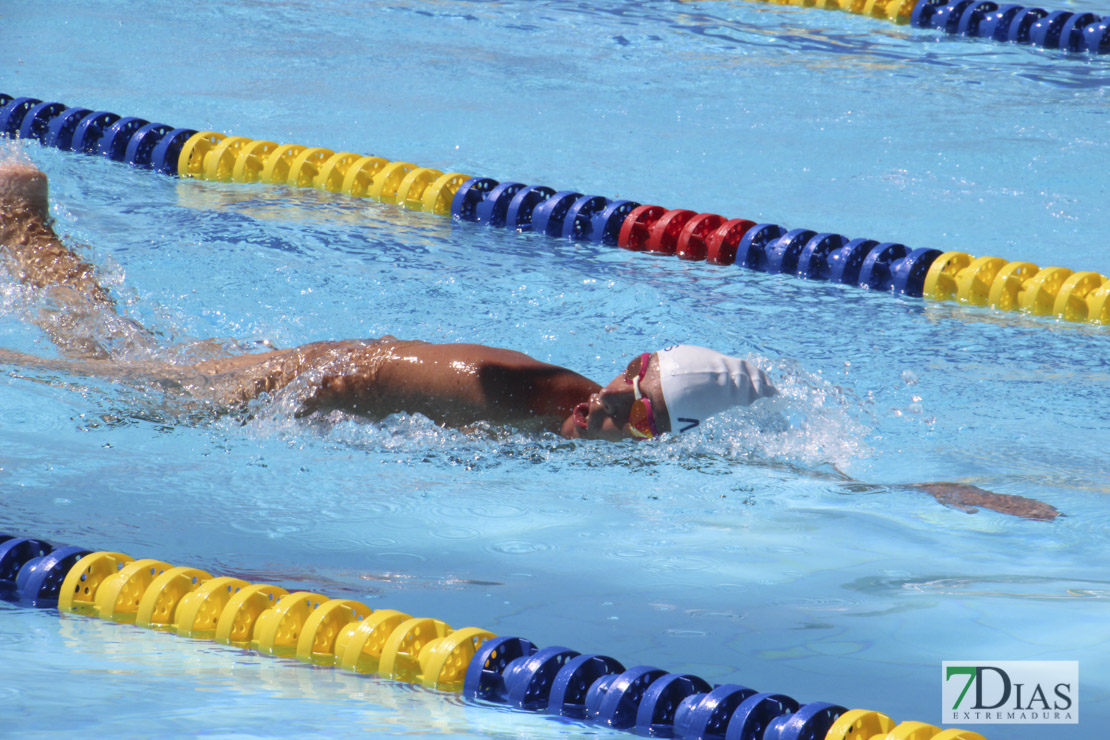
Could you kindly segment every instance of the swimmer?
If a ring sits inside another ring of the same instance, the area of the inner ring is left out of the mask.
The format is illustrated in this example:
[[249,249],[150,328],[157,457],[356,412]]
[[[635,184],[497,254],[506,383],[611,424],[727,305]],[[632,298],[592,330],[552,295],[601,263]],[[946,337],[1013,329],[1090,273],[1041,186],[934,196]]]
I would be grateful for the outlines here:
[[[747,405],[776,392],[764,373],[747,362],[701,347],[681,346],[638,355],[619,376],[604,387],[572,370],[540,361],[516,351],[473,344],[438,344],[385,337],[372,340],[320,341],[292,349],[203,360],[187,367],[149,361],[127,362],[117,358],[75,320],[58,321],[55,314],[38,321],[67,359],[55,361],[5,354],[10,360],[117,378],[165,377],[198,398],[211,398],[223,405],[243,404],[263,393],[276,392],[300,377],[314,378],[298,413],[340,409],[378,419],[400,411],[421,414],[442,425],[461,427],[482,421],[556,432],[567,438],[644,439],[696,427],[703,418],[735,405]],[[151,334],[118,314],[111,298],[96,279],[92,268],[63,244],[50,226],[46,175],[28,164],[0,164],[0,260],[19,281],[47,292],[50,304],[94,322],[98,329],[153,348],[156,344]]]
[[[472,344],[437,344],[386,337],[372,340],[319,341],[291,349],[211,358],[184,365],[149,360],[133,361],[119,358],[104,342],[112,339],[154,349],[157,340],[144,328],[119,314],[109,293],[97,282],[93,269],[62,243],[50,224],[46,175],[30,164],[9,161],[0,163],[0,261],[14,278],[45,293],[51,313],[36,320],[60,349],[62,360],[0,350],[0,362],[134,382],[158,384],[221,408],[245,404],[262,394],[276,392],[297,381],[307,384],[297,415],[339,409],[377,419],[399,412],[419,413],[439,424],[461,428],[480,421],[554,432],[568,438],[645,440],[668,433],[679,434],[697,428],[705,419],[728,408],[750,405],[777,393],[765,373],[748,362],[706,348],[682,345],[637,355],[622,373],[604,386],[566,368],[537,360],[517,351]],[[963,484],[934,483],[900,486],[924,491],[945,504],[966,510],[979,506],[1034,519],[1052,519],[1058,514],[1053,507],[1028,498],[996,494]],[[86,328],[93,323],[99,329],[96,337]]]

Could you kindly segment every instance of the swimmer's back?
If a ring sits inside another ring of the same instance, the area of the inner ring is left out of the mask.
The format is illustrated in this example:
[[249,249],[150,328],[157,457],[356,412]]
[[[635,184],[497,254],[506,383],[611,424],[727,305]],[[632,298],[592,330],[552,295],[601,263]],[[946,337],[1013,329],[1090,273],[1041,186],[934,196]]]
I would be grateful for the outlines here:
[[484,420],[495,423],[537,425],[555,430],[578,401],[597,390],[598,384],[566,368],[541,362],[518,351],[467,343],[437,344],[385,336],[375,340],[350,340],[319,342],[288,350],[205,361],[196,366],[201,372],[234,381],[243,400],[282,388],[304,373],[312,373],[313,392],[303,405],[304,412],[339,408],[377,418],[401,411],[422,414],[441,424],[460,426]]

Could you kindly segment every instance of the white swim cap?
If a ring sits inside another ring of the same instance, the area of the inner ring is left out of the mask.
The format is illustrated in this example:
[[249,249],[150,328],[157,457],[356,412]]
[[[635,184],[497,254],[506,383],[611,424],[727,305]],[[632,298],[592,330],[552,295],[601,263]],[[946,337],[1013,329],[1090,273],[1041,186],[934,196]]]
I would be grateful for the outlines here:
[[777,392],[764,373],[749,362],[702,347],[686,345],[679,345],[666,348],[657,352],[663,398],[669,414],[672,432],[684,432],[694,428],[714,414],[735,406],[749,405],[759,398],[772,396]]

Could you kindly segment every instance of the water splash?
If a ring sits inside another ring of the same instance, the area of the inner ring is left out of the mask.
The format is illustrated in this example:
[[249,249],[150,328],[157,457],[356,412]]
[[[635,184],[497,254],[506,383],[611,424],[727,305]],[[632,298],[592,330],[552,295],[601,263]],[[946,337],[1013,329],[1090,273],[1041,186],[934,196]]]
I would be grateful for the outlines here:
[[5,140],[0,142],[0,167],[11,165],[15,165],[34,166],[31,159],[24,150],[23,146],[16,140]]
[[867,439],[872,431],[868,406],[849,389],[831,382],[819,374],[804,370],[796,361],[751,355],[747,359],[757,366],[766,368],[780,393],[774,398],[758,402],[752,406],[733,410],[706,422],[698,435],[679,439],[677,444],[689,453],[713,451],[729,459],[759,459],[801,464],[807,466],[830,466],[839,469],[873,453]]
[[508,464],[554,464],[571,467],[616,466],[633,469],[674,466],[710,472],[731,469],[734,463],[774,463],[839,469],[873,453],[867,441],[871,431],[866,404],[848,390],[802,368],[794,360],[773,360],[752,354],[748,361],[769,369],[779,390],[779,396],[720,416],[705,423],[696,433],[666,436],[656,442],[567,440],[549,432],[539,434],[482,422],[460,429],[446,428],[419,414],[395,414],[377,422],[337,409],[300,417],[305,403],[328,367],[307,371],[273,396],[263,396],[250,403],[248,425],[254,434],[283,437],[299,445],[308,429],[324,443],[410,463],[440,463],[472,470],[488,470]]

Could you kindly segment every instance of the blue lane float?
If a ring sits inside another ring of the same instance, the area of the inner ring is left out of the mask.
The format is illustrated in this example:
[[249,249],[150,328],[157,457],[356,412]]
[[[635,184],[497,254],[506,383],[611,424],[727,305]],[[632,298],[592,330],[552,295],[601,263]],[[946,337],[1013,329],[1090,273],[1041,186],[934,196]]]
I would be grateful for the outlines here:
[[107,111],[96,111],[83,117],[74,129],[71,144],[72,151],[88,154],[97,154],[100,142],[109,127],[121,119],[120,115]]
[[[179,158],[185,143],[198,132],[192,129],[184,128],[174,128],[164,134],[154,142],[151,151],[149,166],[156,171],[168,175],[176,175],[178,172]],[[135,136],[141,135],[143,130],[139,130]]]
[[563,666],[553,679],[546,710],[548,714],[566,717],[570,719],[587,719],[588,707],[596,705],[591,693],[600,677],[624,672],[624,666],[618,661],[608,656],[593,654],[575,656]]
[[1110,54],[1110,22],[1095,13],[1029,7],[1016,4],[1000,4],[987,0],[922,0],[915,5],[910,17],[910,24],[916,27],[940,30],[946,33],[1075,53]]
[[689,695],[682,699],[675,710],[674,719],[675,736],[680,737],[715,738],[724,737],[734,712],[742,702],[757,693],[754,689],[736,684],[725,684],[717,686],[706,693]]
[[857,238],[849,241],[839,248],[830,252],[827,259],[829,270],[829,281],[831,282],[851,285],[857,283],[864,262],[869,252],[879,245],[876,241],[864,238]]
[[126,153],[132,137],[142,128],[149,125],[148,121],[134,117],[124,117],[117,120],[113,123],[103,132],[97,145],[96,153],[118,162],[126,161]]
[[60,586],[71,567],[91,551],[71,546],[55,546],[43,540],[28,538],[20,538],[0,533],[0,598],[39,608],[53,608],[57,606]]
[[[472,213],[472,219],[476,222],[498,227],[505,227],[507,212],[510,204],[517,193],[527,187],[524,183],[512,182],[502,182],[488,192],[486,196],[477,202],[472,211],[467,207],[469,217]],[[463,218],[462,211],[464,206],[460,203],[459,217]],[[479,198],[478,193],[474,192],[474,199]],[[464,184],[464,188],[468,185]]]
[[737,250],[736,264],[749,269],[767,273],[770,262],[767,253],[768,248],[778,240],[788,234],[783,227],[776,224],[759,224],[748,230],[740,242]]
[[135,131],[130,137],[127,142],[123,160],[131,166],[146,168],[153,168],[153,153],[156,146],[174,129],[170,126],[159,123],[148,123]]
[[514,229],[523,232],[532,230],[532,216],[537,206],[554,196],[556,191],[552,188],[540,185],[525,188],[517,193],[510,202],[506,211],[505,228]]
[[19,129],[19,138],[34,139],[42,143],[47,133],[50,121],[66,109],[66,105],[56,102],[39,103],[29,110],[24,116]]
[[12,98],[6,95],[0,97],[3,105],[0,109],[0,133],[12,137],[19,135],[23,120],[28,113],[37,106],[43,102],[39,99],[27,97]]
[[580,192],[568,191],[559,191],[536,207],[532,215],[532,231],[554,237],[562,236],[563,232],[563,224],[573,204],[583,196]]
[[559,672],[568,661],[579,656],[579,652],[560,646],[551,646],[537,650],[531,655],[514,660],[504,671],[505,703],[515,708],[527,711],[544,710],[548,705],[552,684]]
[[89,109],[77,107],[64,110],[53,118],[47,128],[47,132],[41,142],[46,146],[57,148],[63,151],[72,151],[73,138],[77,128],[87,116],[96,114]]
[[[471,178],[462,184],[454,196],[451,206],[451,216],[459,220],[468,221],[477,221],[479,216],[478,207],[487,200],[487,196],[495,190],[500,183],[492,178]],[[486,210],[492,212],[493,208],[489,206]]]

